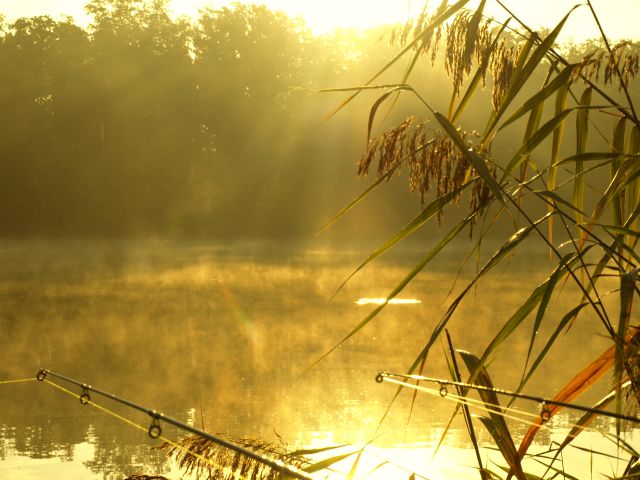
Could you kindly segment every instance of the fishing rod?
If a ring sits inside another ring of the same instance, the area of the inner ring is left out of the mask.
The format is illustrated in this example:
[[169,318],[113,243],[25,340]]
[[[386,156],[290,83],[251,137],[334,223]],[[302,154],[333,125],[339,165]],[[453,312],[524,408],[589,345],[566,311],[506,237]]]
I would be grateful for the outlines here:
[[381,383],[387,379],[391,379],[400,378],[408,380],[424,381],[438,384],[440,388],[439,392],[441,397],[446,397],[448,393],[446,386],[454,386],[468,389],[472,389],[481,392],[488,392],[505,396],[527,400],[534,401],[541,404],[540,420],[543,424],[551,418],[551,412],[548,408],[548,405],[563,407],[574,410],[592,413],[630,422],[640,425],[640,418],[636,417],[579,405],[531,395],[518,393],[503,389],[443,379],[411,374],[403,374],[387,372],[379,372],[375,378],[377,383]]
[[295,467],[289,466],[278,460],[272,459],[213,435],[151,409],[142,406],[113,394],[100,390],[89,385],[47,369],[41,369],[36,376],[37,381],[44,381],[48,375],[57,378],[82,388],[79,397],[80,403],[86,406],[90,401],[90,392],[100,395],[139,411],[148,414],[152,420],[148,430],[148,435],[153,439],[159,438],[162,433],[160,420],[211,441],[216,444],[244,455],[272,468],[277,471],[286,478],[294,478],[302,480],[312,480],[310,476]]

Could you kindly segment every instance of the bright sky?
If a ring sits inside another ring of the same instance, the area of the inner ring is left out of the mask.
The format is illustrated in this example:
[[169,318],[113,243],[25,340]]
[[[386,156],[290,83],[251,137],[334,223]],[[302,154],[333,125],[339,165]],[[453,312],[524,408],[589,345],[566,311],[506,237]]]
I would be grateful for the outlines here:
[[[423,0],[266,0],[250,2],[243,0],[242,3],[262,3],[275,10],[281,10],[292,16],[302,16],[315,33],[322,33],[343,27],[369,27],[384,23],[405,22],[410,14],[416,14],[424,4]],[[640,39],[640,0],[591,0],[607,34],[613,39],[622,38]],[[89,20],[82,8],[89,0],[0,0],[0,12],[10,20],[20,17],[46,14],[58,17],[64,14],[71,14],[78,23],[86,25]],[[506,0],[502,2],[512,9],[513,13],[528,21],[537,29],[541,26],[552,27],[580,0]],[[578,40],[599,35],[587,6],[581,6],[571,17],[566,27],[564,39],[571,38]],[[230,5],[233,0],[170,0],[170,6],[175,15],[197,15],[198,9],[207,5],[215,7]],[[499,7],[490,9],[487,13],[504,18],[504,13]],[[430,0],[429,5],[435,8],[441,0]],[[489,0],[488,7],[497,4]]]

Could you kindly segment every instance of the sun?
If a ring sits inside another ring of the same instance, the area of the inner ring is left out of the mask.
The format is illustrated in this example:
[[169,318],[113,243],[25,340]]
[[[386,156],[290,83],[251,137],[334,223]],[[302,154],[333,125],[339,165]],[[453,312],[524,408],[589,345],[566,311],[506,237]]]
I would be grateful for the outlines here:
[[[329,33],[337,29],[364,29],[386,24],[402,24],[420,14],[425,5],[430,9],[436,8],[441,2],[437,0],[426,1],[422,0],[254,0],[254,3],[263,4],[273,10],[281,11],[292,17],[301,17],[313,32],[317,34]],[[640,15],[640,0],[592,0],[592,4],[608,34],[614,39],[624,38],[639,39],[639,34],[635,21]],[[574,0],[505,0],[501,3],[509,8],[514,15],[526,22],[534,29],[552,29],[578,3]],[[572,40],[578,42],[591,38],[599,38],[599,31],[587,6],[583,4],[571,14],[559,41]],[[170,9],[177,15],[185,15],[196,18],[199,10],[207,5],[216,8],[232,5],[236,0],[170,0]],[[495,1],[487,1],[486,15],[504,21],[509,15]],[[479,0],[471,0],[464,6],[473,11],[478,6]],[[250,0],[241,0],[246,4]],[[512,20],[512,25],[518,24]]]

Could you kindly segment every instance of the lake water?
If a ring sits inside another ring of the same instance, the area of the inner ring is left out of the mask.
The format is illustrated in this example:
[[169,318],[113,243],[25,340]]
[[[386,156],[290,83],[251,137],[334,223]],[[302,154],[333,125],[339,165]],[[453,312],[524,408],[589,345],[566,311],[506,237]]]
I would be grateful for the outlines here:
[[[426,478],[479,478],[464,425],[456,419],[438,456],[430,457],[454,408],[452,402],[429,395],[417,394],[410,419],[412,392],[401,393],[383,422],[379,424],[395,393],[395,386],[374,382],[377,371],[406,372],[453,298],[448,290],[458,291],[472,272],[465,270],[453,285],[465,245],[458,246],[423,273],[398,296],[403,301],[388,306],[376,319],[319,363],[308,369],[355,327],[402,278],[420,258],[421,248],[416,246],[368,265],[333,297],[339,285],[369,253],[366,247],[328,247],[297,242],[239,242],[223,245],[111,241],[32,241],[0,243],[0,381],[32,377],[45,367],[212,432],[237,438],[245,436],[298,448],[346,444],[357,446],[371,442],[358,473],[363,474],[385,460],[415,469]],[[122,478],[133,473],[164,474],[171,479],[181,477],[154,441],[140,431],[39,381],[0,385],[0,478],[12,480],[43,478]],[[456,347],[480,354],[497,330],[523,300],[525,293],[550,274],[545,252],[532,253],[499,269],[464,303],[449,326]],[[597,319],[586,313],[568,333],[562,335],[526,392],[550,398],[581,368],[609,346]],[[504,347],[489,368],[495,385],[514,389],[521,375],[531,327],[531,320]],[[550,441],[562,441],[574,417],[564,414],[553,419],[553,431],[541,433],[537,449],[545,449]],[[435,344],[424,371],[425,375],[448,378],[442,343]],[[149,425],[149,417],[95,396],[91,399],[145,427]],[[539,333],[544,340],[571,303],[554,299],[549,321]],[[407,478],[410,474],[387,465],[369,478]],[[584,470],[588,464],[578,450],[567,454],[567,465]],[[582,435],[588,446],[603,445],[602,435],[590,431]],[[590,404],[607,390],[604,385],[577,403]],[[606,474],[622,467],[608,459],[602,461]],[[522,435],[528,425],[510,423],[513,433]],[[168,426],[163,433],[173,439],[184,435]],[[637,433],[627,432],[627,440],[640,449]],[[595,426],[609,432],[611,425],[603,421]],[[574,302],[576,298],[568,284],[564,291]],[[491,438],[477,426],[482,442]],[[518,403],[534,413],[539,406]],[[489,450],[482,454],[501,463]],[[80,389],[58,382],[78,394]]]

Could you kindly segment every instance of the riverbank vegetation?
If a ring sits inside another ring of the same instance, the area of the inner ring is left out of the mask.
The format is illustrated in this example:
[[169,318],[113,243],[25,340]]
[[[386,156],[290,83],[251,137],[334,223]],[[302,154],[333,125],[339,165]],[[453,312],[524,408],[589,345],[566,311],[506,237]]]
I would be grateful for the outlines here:
[[[543,466],[544,477],[576,478],[561,465],[562,451],[599,416],[588,409],[562,442],[541,455],[527,455],[539,429],[603,377],[610,379],[610,392],[592,408],[610,407],[620,416],[625,408],[636,413],[640,400],[638,380],[638,326],[634,320],[633,298],[639,293],[638,218],[640,211],[640,121],[637,115],[639,50],[633,42],[610,43],[591,2],[572,8],[554,28],[538,33],[499,2],[510,18],[502,24],[484,16],[485,0],[469,11],[464,0],[450,5],[445,0],[435,12],[421,16],[398,31],[400,53],[364,85],[351,88],[343,107],[366,89],[380,92],[371,108],[368,123],[368,146],[359,164],[359,175],[377,169],[372,190],[405,170],[410,190],[418,193],[424,209],[371,254],[353,274],[424,227],[436,224],[453,210],[459,216],[429,248],[423,258],[389,294],[385,302],[370,312],[344,340],[359,332],[454,240],[465,235],[471,239],[466,262],[476,262],[476,276],[452,293],[446,310],[407,372],[411,374],[424,374],[450,323],[456,321],[459,306],[477,293],[484,301],[501,301],[482,294],[482,282],[499,265],[508,262],[537,242],[549,250],[549,273],[510,316],[501,320],[501,326],[478,355],[456,350],[448,337],[448,359],[453,380],[463,381],[457,362],[466,364],[469,382],[493,389],[488,369],[516,331],[529,329],[530,343],[526,356],[512,359],[514,368],[523,370],[514,392],[525,391],[531,378],[557,366],[543,362],[559,337],[591,318],[600,323],[600,335],[607,337],[611,346],[580,371],[543,406],[539,418],[531,422],[518,447],[505,419],[514,400],[500,402],[495,394],[480,390],[481,423],[490,433],[505,462],[501,467],[509,478],[540,478],[525,473],[531,465]],[[559,49],[556,40],[575,8],[588,8],[602,37],[582,52]],[[412,76],[419,63],[443,66],[451,81],[446,108],[437,103],[442,96]],[[622,438],[622,421],[616,420],[615,430],[620,456],[627,464],[613,474],[617,478],[633,478],[639,470],[637,451]],[[378,127],[380,120],[401,95],[412,98],[416,112],[394,126]],[[458,388],[459,402],[453,416],[463,411],[471,440],[478,452],[467,396],[473,388]],[[378,74],[404,60],[405,72],[394,85],[380,83]],[[554,299],[572,294],[575,300],[567,311],[555,312]],[[502,478],[477,455],[480,478]],[[406,387],[421,395],[420,378],[399,385],[397,395]],[[501,239],[499,247],[483,256],[487,238]],[[542,336],[541,327],[551,321],[552,333]],[[484,85],[492,89],[489,96],[479,93]],[[506,139],[509,144],[517,137],[515,148],[504,148]],[[474,102],[486,103],[480,110]],[[368,190],[354,204],[366,197]]]

